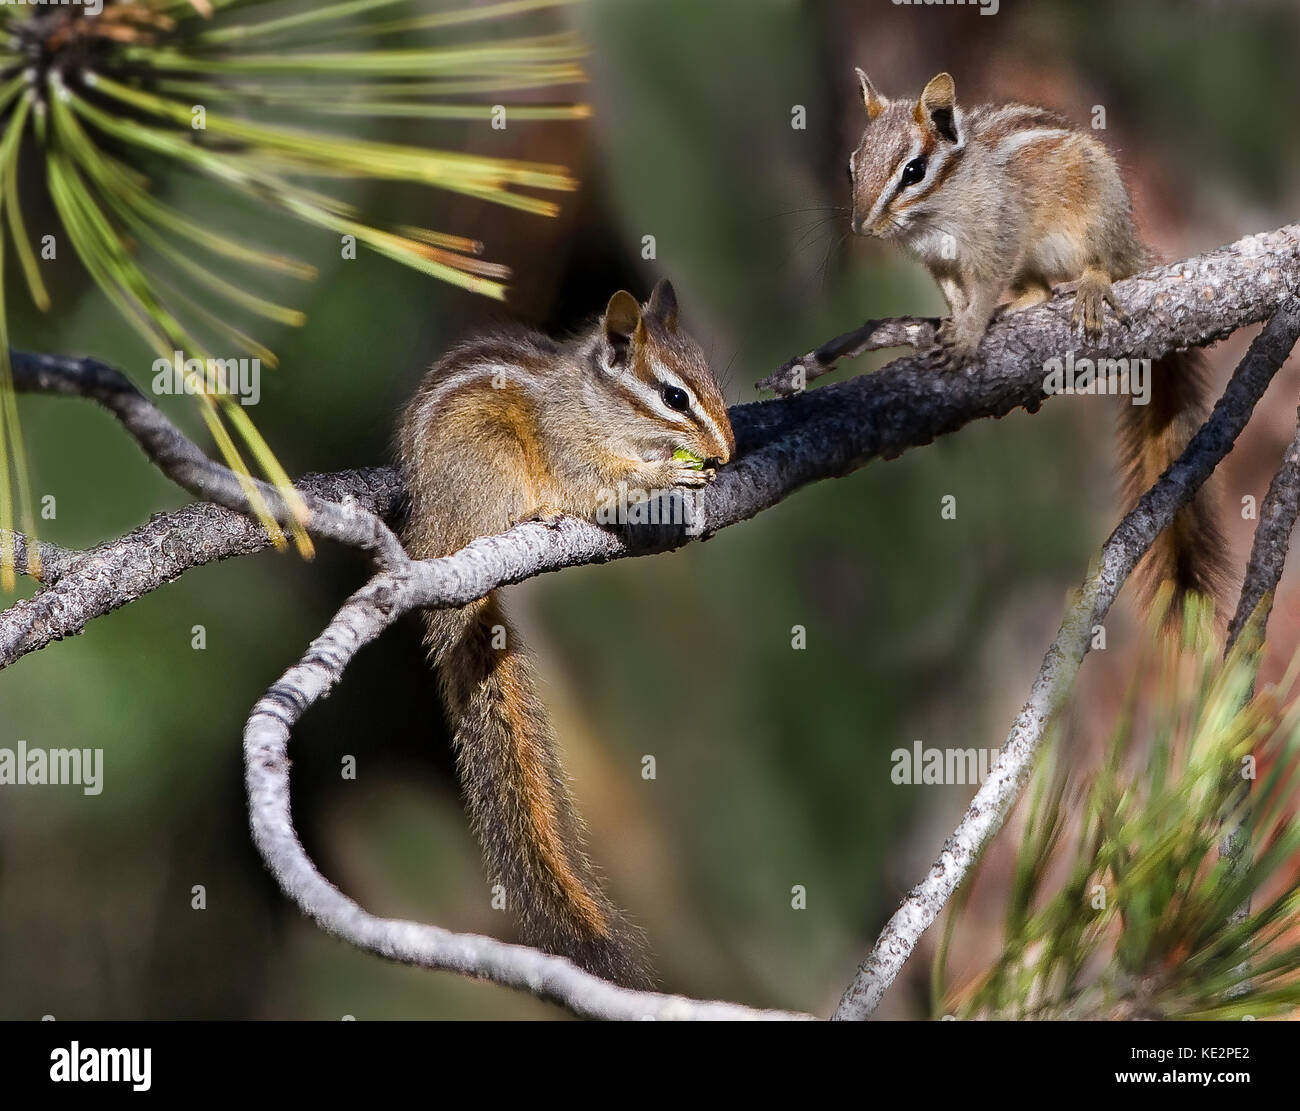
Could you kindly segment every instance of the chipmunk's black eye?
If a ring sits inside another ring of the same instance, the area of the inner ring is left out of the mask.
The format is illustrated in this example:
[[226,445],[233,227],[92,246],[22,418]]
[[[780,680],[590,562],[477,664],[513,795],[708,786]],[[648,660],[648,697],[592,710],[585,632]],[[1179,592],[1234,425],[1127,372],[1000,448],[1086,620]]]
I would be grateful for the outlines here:
[[664,403],[668,408],[681,412],[687,412],[689,408],[689,397],[685,391],[672,385],[664,384],[661,388],[661,396]]
[[925,157],[921,156],[913,159],[904,167],[900,182],[901,187],[907,187],[922,180],[926,172],[927,162]]

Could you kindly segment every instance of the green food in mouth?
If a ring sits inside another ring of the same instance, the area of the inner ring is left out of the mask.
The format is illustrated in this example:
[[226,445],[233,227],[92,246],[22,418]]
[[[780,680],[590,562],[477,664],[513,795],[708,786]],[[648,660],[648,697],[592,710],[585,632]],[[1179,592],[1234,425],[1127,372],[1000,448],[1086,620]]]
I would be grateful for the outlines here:
[[702,470],[705,462],[703,458],[686,449],[677,449],[673,454],[673,458],[686,464],[689,469]]

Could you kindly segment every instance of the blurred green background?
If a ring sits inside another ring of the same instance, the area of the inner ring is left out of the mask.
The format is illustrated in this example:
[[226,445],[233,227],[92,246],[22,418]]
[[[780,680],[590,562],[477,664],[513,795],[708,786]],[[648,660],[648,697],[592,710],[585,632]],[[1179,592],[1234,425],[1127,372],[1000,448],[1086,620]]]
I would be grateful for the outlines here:
[[[365,134],[568,164],[584,183],[553,222],[412,188],[373,188],[355,198],[370,208],[480,238],[516,275],[507,307],[447,288],[368,253],[343,263],[334,237],[250,210],[234,212],[245,237],[281,246],[322,268],[310,289],[271,289],[308,312],[304,329],[258,332],[283,358],[253,415],[291,474],[386,461],[396,412],[422,372],[453,340],[491,321],[519,318],[558,332],[576,327],[621,286],[643,295],[666,275],[735,403],[779,363],[872,315],[939,312],[943,304],[924,271],[881,246],[847,241],[845,162],[864,123],[852,66],[863,65],[886,95],[914,95],[934,72],[952,71],[960,98],[1042,101],[1084,125],[1100,103],[1149,241],[1167,258],[1193,253],[1293,219],[1299,197],[1300,5],[1005,1],[997,14],[859,0],[591,0],[562,12],[491,26],[507,36],[572,21],[590,43],[590,86],[543,94],[591,101],[590,123],[487,125],[377,121]],[[536,653],[598,859],[620,903],[648,930],[665,989],[825,1013],[902,893],[919,878],[970,790],[893,786],[889,752],[912,745],[997,747],[1055,628],[1064,596],[1115,519],[1109,408],[1082,403],[975,425],[924,450],[806,490],[753,521],[676,554],[569,571],[511,589],[508,599]],[[0,743],[104,748],[105,791],[92,799],[71,788],[6,788],[0,796],[0,1018],[417,1018],[560,1017],[559,1010],[494,987],[387,964],[324,937],[279,894],[248,841],[239,741],[246,712],[365,576],[360,559],[327,546],[313,563],[271,554],[199,570],[0,674]],[[493,909],[457,794],[442,717],[411,620],[367,651],[294,737],[294,804],[300,835],[328,877],[372,911],[513,938],[513,923]],[[70,400],[23,400],[36,493],[58,499],[47,539],[88,547],[184,501],[105,414]],[[26,349],[98,355],[143,380],[151,359],[67,258],[57,263],[55,311],[43,318],[15,297],[14,343]],[[1261,493],[1294,416],[1295,372],[1281,376],[1226,476],[1231,488]],[[168,200],[198,214],[229,200],[182,176],[161,183]],[[911,976],[890,1001],[890,1015],[921,1015],[923,978]],[[168,411],[203,441],[194,411],[179,400]],[[940,498],[957,497],[957,520],[940,519]],[[207,910],[191,910],[191,888],[206,886]],[[643,755],[656,756],[657,780],[640,778]],[[355,782],[338,774],[347,754],[359,761]],[[791,909],[793,886],[807,888],[807,910]],[[840,369],[840,377],[882,364],[884,356]],[[206,627],[206,650],[191,649],[193,626]],[[1103,687],[1122,644],[1091,681]],[[792,650],[793,627],[805,627],[807,648]]]

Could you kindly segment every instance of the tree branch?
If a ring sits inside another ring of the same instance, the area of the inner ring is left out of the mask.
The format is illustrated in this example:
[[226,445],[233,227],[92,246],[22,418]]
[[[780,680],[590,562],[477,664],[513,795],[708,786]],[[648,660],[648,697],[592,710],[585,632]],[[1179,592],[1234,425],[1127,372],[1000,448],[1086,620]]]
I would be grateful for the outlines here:
[[[1278,585],[1284,569],[1292,534],[1300,507],[1300,417],[1298,413],[1297,431],[1272,479],[1262,504],[1237,608],[1229,625],[1225,654],[1230,651],[1253,616],[1259,622],[1253,634],[1263,641]],[[1239,874],[1249,867],[1248,840],[1249,802],[1252,781],[1244,778],[1238,786],[1219,846],[1220,856],[1229,862],[1233,872]],[[1240,967],[1241,979],[1231,993],[1238,998],[1250,993],[1248,946],[1243,946],[1244,961]],[[1249,916],[1251,904],[1247,898],[1232,914],[1230,922],[1242,922]],[[1252,679],[1247,697],[1254,693],[1254,683]]]
[[1260,611],[1259,636],[1263,635],[1285,564],[1292,534],[1300,509],[1300,413],[1296,434],[1284,454],[1281,464],[1272,479],[1262,504],[1237,608],[1229,626],[1228,645],[1233,644],[1252,615]]
[[814,379],[834,370],[841,359],[855,358],[870,351],[906,346],[921,350],[932,345],[939,322],[937,318],[900,317],[870,320],[857,328],[833,338],[807,354],[790,360],[774,373],[755,383],[757,390],[770,390],[783,397],[797,395]]
[[[737,1005],[623,989],[582,971],[566,959],[481,936],[456,934],[436,927],[372,916],[330,884],[312,862],[294,833],[290,804],[288,743],[291,727],[307,708],[331,689],[357,651],[410,609],[447,599],[467,602],[480,593],[484,579],[466,578],[450,556],[379,574],[348,600],[322,635],[314,641],[301,662],[289,670],[254,707],[244,734],[246,781],[254,842],[283,890],[326,931],[358,947],[399,962],[486,978],[502,985],[524,989],[586,1017],[613,1019],[652,1018],[669,1019],[804,1018],[792,1013],[757,1011]],[[540,555],[548,546],[548,525],[526,524],[508,534]],[[490,568],[506,538],[499,537],[471,543],[469,565]],[[590,540],[588,530],[566,521],[558,528],[560,548]]]
[[[1208,342],[1241,326],[1275,316],[1187,453],[1142,500],[1108,542],[1100,569],[1067,619],[993,775],[929,876],[897,913],[840,1008],[851,1015],[868,1014],[985,839],[996,829],[1023,781],[1047,715],[1063,695],[1087,645],[1085,615],[1104,612],[1147,544],[1227,451],[1272,371],[1264,371],[1295,314],[1293,299],[1300,288],[1300,226],[1291,225],[1116,284],[1133,323],[1111,326],[1097,347],[1079,348],[1069,325],[1069,301],[1060,299],[994,323],[970,367],[939,374],[905,358],[876,373],[790,398],[733,408],[739,455],[695,501],[705,535],[749,518],[811,481],[848,474],[874,457],[891,458],[977,419],[1042,405],[1045,362],[1074,348],[1081,356],[1119,350],[1127,357],[1155,357],[1174,347]],[[439,560],[411,563],[377,515],[391,515],[402,493],[394,472],[380,469],[314,478],[330,492],[308,488],[311,532],[368,550],[381,571],[349,600],[304,657],[256,704],[245,731],[246,776],[255,841],[285,891],[328,931],[386,957],[427,967],[452,969],[532,991],[588,1016],[735,1017],[769,1013],[616,989],[554,957],[487,939],[372,917],[322,878],[295,838],[289,809],[287,744],[292,723],[339,679],[354,653],[411,608],[461,606],[494,588],[554,569],[675,548],[695,537],[686,527],[623,534],[579,520],[524,524]],[[0,668],[196,565],[267,546],[263,529],[208,506],[191,506],[64,565],[54,586],[0,614]],[[18,389],[93,397],[114,412],[163,470],[191,491],[234,509],[247,508],[237,478],[207,458],[118,373],[90,360],[64,360],[14,354]],[[924,323],[873,322],[803,358],[821,364],[896,335],[922,336]],[[277,519],[287,524],[289,509],[268,486],[261,488]],[[142,546],[157,557],[137,559]]]
[[1300,337],[1300,300],[1290,298],[1252,343],[1210,416],[1181,455],[1125,517],[1105,543],[1096,569],[1086,578],[1042,664],[1025,705],[1014,724],[994,766],[924,880],[911,891],[890,920],[842,998],[835,1015],[836,1019],[865,1019],[872,1014],[918,942],[965,877],[972,863],[1002,824],[1029,777],[1047,726],[1066,698],[1078,668],[1090,645],[1093,627],[1102,623],[1121,587],[1143,555],[1229,451],[1270,381]]
[[[270,538],[255,519],[231,509],[205,502],[154,516],[146,525],[84,553],[63,553],[51,559],[44,554],[41,578],[48,588],[0,613],[0,668],[54,641],[79,633],[91,620],[113,611],[170,582],[192,568],[233,557],[257,553],[271,546]],[[310,475],[298,481],[297,488],[312,497],[350,504],[349,512],[366,511],[388,519],[406,494],[397,473],[390,468],[370,468],[325,475]]]
[[[705,493],[705,506],[710,532],[746,519],[812,481],[846,475],[876,457],[889,459],[983,417],[1000,417],[1022,407],[1034,412],[1044,402],[1042,364],[1078,344],[1069,327],[1070,302],[1066,297],[995,322],[972,365],[956,373],[935,374],[912,359],[900,359],[879,371],[782,400],[739,405],[730,409],[740,456]],[[1115,286],[1133,318],[1127,329],[1113,324],[1103,341],[1133,357],[1154,356],[1175,347],[1202,343],[1268,317],[1300,284],[1300,225],[1288,225],[1170,266],[1157,268]],[[192,507],[159,517],[132,536],[95,550],[96,560],[68,571],[56,588],[0,613],[0,668],[165,583],[192,566],[261,550],[268,542],[262,529],[233,515]],[[109,370],[90,360],[57,359],[13,352],[15,383],[19,392],[55,392],[70,396],[91,396]],[[315,478],[303,486],[334,502],[356,497],[359,507],[390,517],[402,494],[400,477],[390,469],[374,468]],[[150,404],[119,374],[110,392],[112,412]],[[170,557],[163,560],[135,560],[133,544],[156,545],[165,539]],[[826,345],[847,351],[862,341],[858,330]],[[222,486],[234,508],[243,509],[242,492]],[[597,559],[636,553],[614,545]],[[168,423],[164,441],[185,438]],[[202,473],[224,469],[204,457]],[[195,465],[193,444],[179,454]],[[880,335],[878,322],[869,322],[867,334]],[[318,532],[314,514],[307,528]]]
[[[172,423],[121,371],[89,358],[78,359],[13,351],[10,358],[17,391],[80,397],[96,401],[116,416],[153,462],[171,480],[197,497],[243,513],[250,509],[243,485],[248,482],[260,493],[273,519],[286,528],[296,522],[295,512],[273,486],[255,479],[242,479],[226,467],[213,461]],[[326,500],[302,491],[310,517],[312,534],[363,549],[382,566],[402,557],[401,543],[374,514],[354,512],[351,504]]]

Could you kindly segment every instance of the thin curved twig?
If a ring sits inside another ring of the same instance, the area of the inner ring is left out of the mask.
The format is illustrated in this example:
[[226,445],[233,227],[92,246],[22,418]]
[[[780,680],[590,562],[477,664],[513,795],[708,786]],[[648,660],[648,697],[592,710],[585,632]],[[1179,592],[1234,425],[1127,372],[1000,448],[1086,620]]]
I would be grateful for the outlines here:
[[[436,560],[377,575],[347,602],[302,660],[281,678],[254,707],[244,734],[246,780],[254,842],[283,890],[326,931],[357,946],[398,962],[479,977],[553,1001],[584,1017],[611,1019],[786,1019],[811,1017],[788,1012],[760,1011],[738,1005],[623,989],[585,972],[567,960],[483,936],[459,934],[433,926],[372,916],[323,878],[294,833],[290,804],[288,744],[291,728],[309,706],[328,692],[357,651],[408,611],[447,594],[470,598],[481,583],[463,584],[449,560]],[[547,525],[518,526],[541,540]]]
[[[250,483],[261,495],[274,521],[287,528],[295,523],[296,515],[274,486],[253,478],[242,480],[230,469],[212,460],[119,370],[91,358],[73,358],[11,351],[14,386],[20,392],[36,392],[93,399],[114,414],[159,469],[176,484],[199,498],[244,513],[250,510],[243,483]],[[311,533],[361,549],[371,555],[378,566],[388,566],[400,558],[403,549],[394,534],[372,514],[355,512],[351,505],[304,494]]]
[[[1300,509],[1300,418],[1298,414],[1297,431],[1271,481],[1262,504],[1237,608],[1229,625],[1225,653],[1230,650],[1253,616],[1258,623],[1255,635],[1264,638],[1276,591],[1286,563],[1291,537]],[[1230,816],[1219,844],[1220,857],[1229,862],[1234,873],[1240,873],[1249,866],[1249,801],[1252,781],[1243,778],[1230,804]],[[1240,967],[1241,978],[1230,994],[1239,997],[1248,995],[1251,989],[1248,954]],[[1242,922],[1250,915],[1251,902],[1247,898],[1232,914],[1230,922]],[[1249,687],[1253,694],[1253,679]]]
[[770,390],[782,397],[792,396],[802,391],[811,381],[834,370],[840,360],[856,358],[871,351],[907,346],[920,350],[932,345],[939,322],[937,318],[900,317],[869,320],[857,328],[833,338],[807,354],[790,360],[770,375],[754,384],[757,390]]

